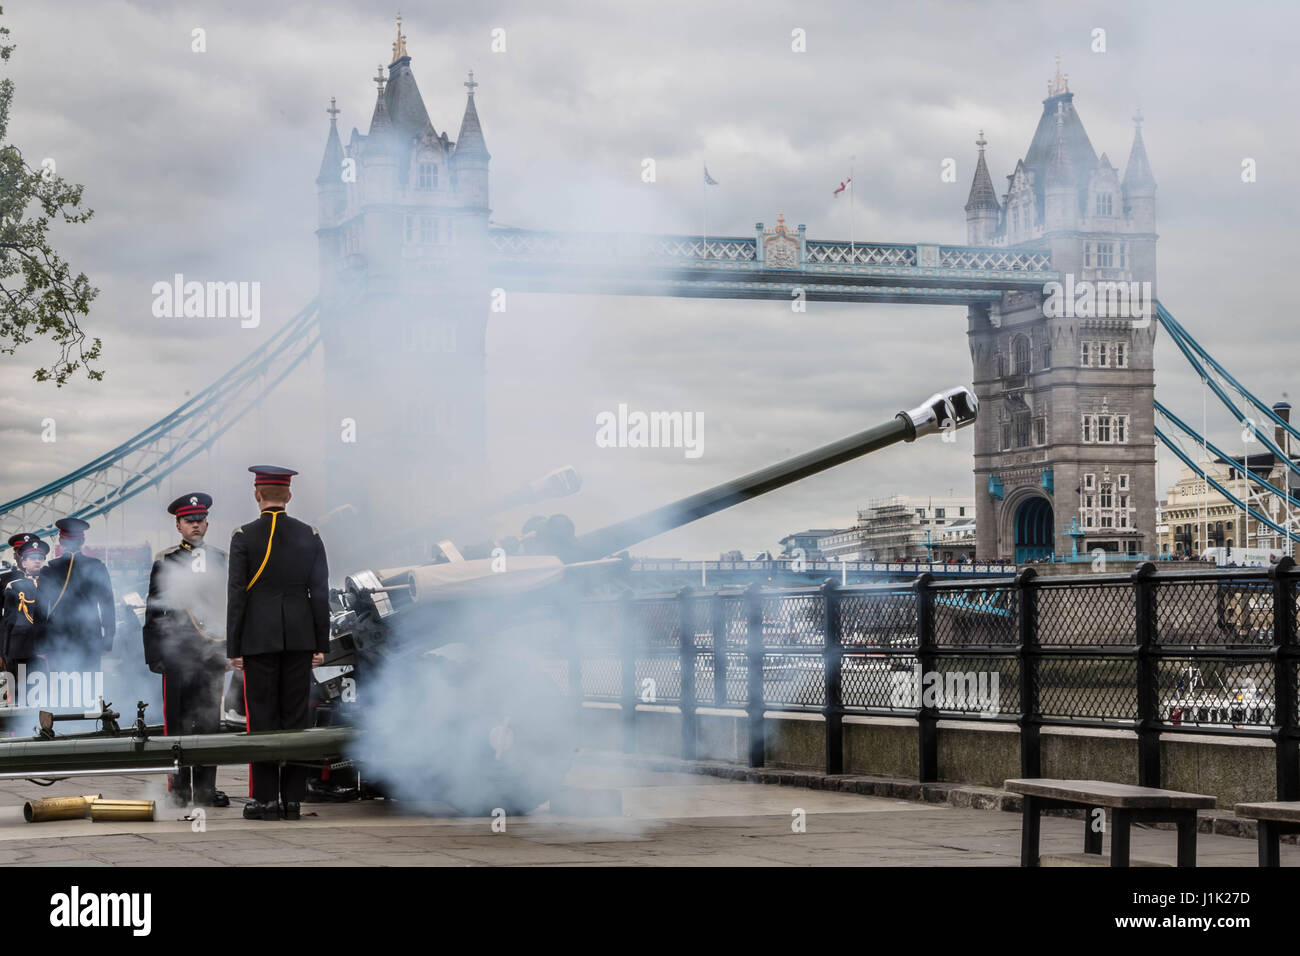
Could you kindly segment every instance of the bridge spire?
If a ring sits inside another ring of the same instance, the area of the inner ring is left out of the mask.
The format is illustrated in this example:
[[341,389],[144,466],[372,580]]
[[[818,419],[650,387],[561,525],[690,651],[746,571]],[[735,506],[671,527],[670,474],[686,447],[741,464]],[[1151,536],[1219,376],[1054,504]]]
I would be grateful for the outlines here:
[[[969,196],[965,208],[967,214],[968,226],[975,221],[988,218],[992,220],[990,228],[995,227],[1000,206],[985,159],[985,148],[988,144],[984,136],[984,131],[980,130],[975,144],[978,149],[978,156]],[[975,245],[988,240],[992,233],[987,229],[978,236],[973,236],[969,238]]]
[[327,141],[318,176],[316,181],[318,185],[333,185],[341,183],[343,152],[337,128],[337,116],[341,111],[337,109],[335,97],[330,98],[330,108],[325,111],[330,115],[330,129],[327,137]]
[[397,37],[392,46],[392,62],[394,63],[401,58],[408,56],[406,48],[406,37],[402,32],[402,17],[399,10],[396,16]]
[[1126,191],[1131,193],[1142,188],[1154,188],[1155,182],[1149,163],[1141,131],[1142,116],[1140,106],[1133,117],[1135,126],[1134,137],[1122,185]]
[[384,96],[386,83],[382,63],[378,68],[377,74],[372,80],[377,85],[377,97],[368,135],[372,135],[391,128],[391,123]]
[[473,71],[469,70],[467,81],[463,84],[467,90],[467,101],[455,147],[456,156],[481,155],[485,158],[490,158],[475,105],[475,90],[479,84],[474,79]]

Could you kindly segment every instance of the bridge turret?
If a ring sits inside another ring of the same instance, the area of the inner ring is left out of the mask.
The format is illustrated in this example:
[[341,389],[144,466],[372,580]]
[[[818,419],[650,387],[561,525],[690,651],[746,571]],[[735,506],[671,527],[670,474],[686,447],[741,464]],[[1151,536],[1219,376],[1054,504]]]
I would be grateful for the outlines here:
[[328,112],[331,118],[327,141],[316,181],[318,196],[318,227],[323,228],[333,227],[341,220],[346,204],[346,191],[343,181],[343,150],[337,128],[337,116],[339,112],[332,97]]
[[971,245],[985,245],[990,243],[998,230],[1000,208],[986,162],[984,152],[987,144],[982,129],[977,140],[978,158],[968,201],[965,207],[967,222],[967,242]]
[[467,101],[460,129],[450,163],[454,178],[454,190],[467,212],[476,213],[483,220],[482,225],[486,229],[486,218],[489,212],[489,170],[490,154],[487,149],[474,98],[475,89],[478,85],[470,71],[465,86],[467,90]]
[[1140,109],[1134,117],[1135,128],[1133,141],[1122,185],[1126,211],[1136,232],[1155,232],[1155,198],[1156,184],[1149,164],[1141,131],[1142,119]]

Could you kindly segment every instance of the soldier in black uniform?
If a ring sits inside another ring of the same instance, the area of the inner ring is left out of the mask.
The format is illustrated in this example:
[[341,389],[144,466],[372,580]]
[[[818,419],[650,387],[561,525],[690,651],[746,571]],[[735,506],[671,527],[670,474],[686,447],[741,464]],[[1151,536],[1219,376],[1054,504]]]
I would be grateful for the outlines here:
[[[237,529],[232,536],[229,561],[227,653],[235,667],[244,671],[249,731],[303,729],[310,725],[308,706],[312,668],[321,664],[328,647],[329,619],[326,553],[316,528],[288,516],[283,508],[291,498],[289,484],[295,470],[264,465],[249,467],[254,474],[254,497],[261,511],[260,518]],[[242,813],[246,819],[298,819],[306,787],[305,767],[265,762],[251,765],[249,802]]]
[[45,595],[49,602],[46,637],[51,671],[65,672],[99,672],[101,665],[101,655],[112,650],[116,626],[116,608],[109,574],[104,562],[81,553],[89,523],[79,518],[66,517],[56,521],[62,554],[49,562],[44,569]]
[[3,619],[0,623],[0,656],[3,668],[10,673],[9,686],[16,691],[20,677],[24,679],[35,667],[38,653],[44,653],[45,611],[45,600],[38,587],[41,565],[51,549],[34,534],[22,535],[14,547],[20,576],[9,581],[3,593]]
[[28,540],[36,540],[38,536],[27,532],[21,532],[11,536],[7,541],[8,545],[14,551],[14,565],[0,572],[0,622],[3,622],[3,593],[10,581],[15,580],[24,576],[18,561],[17,555],[21,545]]
[[[143,634],[145,659],[151,671],[163,675],[163,711],[164,733],[170,735],[215,733],[220,731],[220,701],[224,674],[230,667],[225,655],[225,603],[228,568],[226,553],[204,543],[212,497],[197,491],[177,498],[166,509],[175,517],[181,543],[158,553],[152,567]],[[216,766],[201,766],[182,770],[168,778],[171,803],[181,807],[193,799],[194,804],[218,807],[230,806],[228,796],[216,788]]]

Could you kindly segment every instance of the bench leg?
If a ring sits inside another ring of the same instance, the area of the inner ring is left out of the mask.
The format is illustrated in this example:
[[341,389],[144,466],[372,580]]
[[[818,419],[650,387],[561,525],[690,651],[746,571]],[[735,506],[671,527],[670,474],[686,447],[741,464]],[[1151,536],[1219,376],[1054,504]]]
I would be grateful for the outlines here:
[[1193,810],[1186,813],[1177,823],[1177,867],[1196,867],[1196,847],[1197,843],[1196,812]]
[[1259,867],[1280,867],[1280,833],[1270,821],[1259,820],[1257,824],[1258,862]]
[[1126,868],[1130,866],[1130,835],[1131,819],[1129,810],[1115,809],[1112,813],[1111,867]]
[[1099,810],[1102,815],[1099,820],[1104,821],[1104,809],[1088,807],[1085,810],[1084,831],[1084,853],[1101,855],[1103,846],[1103,829],[1097,827],[1098,818],[1096,815]]
[[1038,802],[1034,797],[1026,795],[1022,797],[1022,830],[1021,867],[1037,867],[1039,860],[1040,808]]

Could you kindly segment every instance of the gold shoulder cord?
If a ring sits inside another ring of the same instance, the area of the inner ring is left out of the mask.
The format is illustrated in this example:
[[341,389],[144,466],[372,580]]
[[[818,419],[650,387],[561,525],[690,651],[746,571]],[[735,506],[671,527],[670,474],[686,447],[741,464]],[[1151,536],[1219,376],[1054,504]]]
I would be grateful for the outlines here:
[[62,598],[70,579],[72,568],[75,561],[75,552],[70,555],[70,559],[67,573],[59,594],[54,603],[50,608],[50,614],[52,615]]
[[34,620],[28,608],[30,604],[35,603],[28,599],[25,593],[20,591],[19,594],[19,605],[18,609],[24,616],[29,623],[34,623]]
[[271,511],[272,523],[265,554],[262,562],[258,569],[246,587],[246,591],[251,589],[262,573],[270,557],[277,516],[279,512]]

